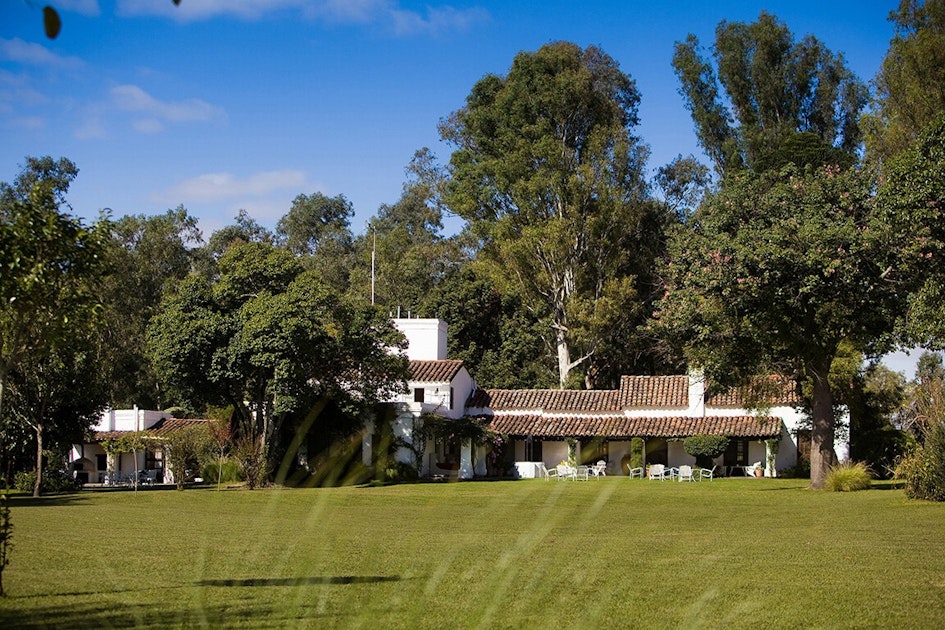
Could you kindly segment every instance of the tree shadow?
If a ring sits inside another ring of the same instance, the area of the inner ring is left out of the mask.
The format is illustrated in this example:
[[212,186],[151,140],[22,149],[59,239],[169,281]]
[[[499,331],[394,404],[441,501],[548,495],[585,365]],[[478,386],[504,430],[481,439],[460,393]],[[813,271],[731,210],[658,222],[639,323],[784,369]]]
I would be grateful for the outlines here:
[[10,507],[40,507],[63,506],[80,503],[88,501],[88,497],[83,496],[78,493],[67,494],[45,495],[38,497],[34,497],[30,495],[10,495],[8,498]]
[[225,587],[255,587],[321,585],[344,584],[366,584],[402,581],[401,576],[314,576],[312,577],[282,578],[255,578],[233,579],[213,579],[201,580],[195,583],[198,586]]

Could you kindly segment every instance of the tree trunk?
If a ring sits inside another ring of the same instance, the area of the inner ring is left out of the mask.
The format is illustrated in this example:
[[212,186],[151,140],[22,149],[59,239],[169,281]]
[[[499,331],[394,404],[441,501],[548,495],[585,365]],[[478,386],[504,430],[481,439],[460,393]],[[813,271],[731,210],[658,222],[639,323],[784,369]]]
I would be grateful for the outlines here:
[[818,370],[813,377],[812,423],[810,460],[811,464],[811,478],[810,489],[822,489],[828,472],[837,462],[834,447],[834,440],[835,426],[832,394],[827,379],[827,370]]
[[572,366],[570,356],[570,351],[565,329],[560,326],[556,328],[556,346],[558,359],[559,379],[559,388],[563,389],[565,388],[569,373]]
[[36,475],[33,492],[33,497],[39,497],[41,493],[41,488],[43,469],[43,426],[41,423],[37,423],[35,427],[37,442],[36,467]]

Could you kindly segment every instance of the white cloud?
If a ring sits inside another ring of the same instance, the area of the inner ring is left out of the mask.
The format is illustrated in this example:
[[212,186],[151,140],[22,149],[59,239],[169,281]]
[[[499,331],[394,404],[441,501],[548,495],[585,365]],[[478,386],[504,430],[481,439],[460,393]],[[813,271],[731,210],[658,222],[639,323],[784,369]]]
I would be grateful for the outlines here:
[[65,69],[71,69],[78,68],[84,65],[81,59],[75,57],[58,55],[42,45],[25,41],[19,38],[8,39],[0,37],[0,59],[28,65],[40,66]]
[[130,16],[164,16],[183,23],[210,19],[219,16],[231,16],[246,20],[257,20],[266,15],[285,8],[302,8],[309,4],[306,0],[187,0],[176,6],[169,2],[157,2],[153,0],[119,0],[117,7],[119,15]]
[[139,116],[133,123],[135,128],[142,133],[155,133],[164,129],[164,123],[181,123],[207,121],[222,121],[226,119],[225,110],[199,99],[189,99],[181,101],[162,101],[154,97],[138,86],[127,84],[114,86],[110,91],[113,106],[118,110],[133,113]]
[[157,200],[175,203],[181,202],[188,203],[192,202],[211,203],[230,201],[240,201],[250,205],[252,200],[260,201],[277,193],[286,193],[297,194],[309,188],[304,171],[286,169],[282,170],[260,172],[241,179],[231,173],[225,172],[204,174],[183,181],[172,188],[156,196]]
[[273,13],[286,10],[297,11],[306,18],[323,20],[330,23],[363,25],[374,24],[389,29],[397,35],[434,34],[447,31],[464,30],[489,20],[489,13],[482,7],[459,9],[449,5],[437,6],[428,6],[425,13],[402,8],[397,0],[188,0],[175,7],[171,2],[156,2],[152,0],[118,0],[118,12],[123,16],[162,16],[181,22],[189,22],[212,19],[223,15],[249,21],[259,20]]

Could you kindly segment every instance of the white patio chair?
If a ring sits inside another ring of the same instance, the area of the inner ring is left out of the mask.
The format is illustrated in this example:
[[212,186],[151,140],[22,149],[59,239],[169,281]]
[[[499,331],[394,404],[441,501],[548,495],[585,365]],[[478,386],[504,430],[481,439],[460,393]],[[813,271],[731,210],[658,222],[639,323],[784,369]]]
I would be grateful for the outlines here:
[[595,478],[598,478],[602,476],[606,476],[606,462],[603,460],[599,460],[597,463],[589,468],[589,472],[594,475]]
[[543,463],[539,464],[540,468],[540,473],[543,479],[547,481],[549,479],[553,477],[557,477],[558,473],[557,468],[548,469]]
[[701,468],[699,471],[699,475],[698,479],[700,480],[705,479],[714,480],[714,474],[717,466],[713,465],[712,469]]
[[679,482],[686,481],[690,482],[694,481],[693,474],[693,470],[692,466],[686,465],[682,465],[678,468],[677,477]]
[[589,478],[589,473],[590,467],[586,466],[578,466],[572,469],[573,473],[573,480],[582,480],[587,481]]
[[575,469],[567,465],[561,464],[556,467],[557,471],[557,479],[576,479],[576,473]]
[[666,479],[669,472],[663,464],[652,464],[648,469],[648,477],[650,480],[654,480],[658,479],[662,481]]
[[628,472],[630,478],[638,477],[642,479],[644,476],[644,467],[639,467],[633,468],[628,465]]

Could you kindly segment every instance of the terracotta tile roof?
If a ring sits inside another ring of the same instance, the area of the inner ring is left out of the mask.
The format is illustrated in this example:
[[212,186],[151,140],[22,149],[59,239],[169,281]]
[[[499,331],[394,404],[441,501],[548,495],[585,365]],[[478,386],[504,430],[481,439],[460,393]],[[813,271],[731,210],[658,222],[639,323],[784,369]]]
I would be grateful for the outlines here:
[[452,380],[463,366],[462,360],[413,360],[409,362],[409,369],[411,376],[411,380],[417,382],[448,382]]
[[674,376],[623,376],[620,383],[619,398],[620,408],[637,407],[635,408],[688,407],[689,379],[685,374]]
[[538,389],[527,390],[479,389],[472,394],[467,406],[477,408],[486,408],[497,410],[555,411],[560,412],[570,411],[579,412],[620,412],[616,390],[560,390]]
[[586,437],[600,437],[612,439],[628,439],[632,437],[657,438],[681,438],[693,435],[714,434],[744,438],[767,438],[780,436],[781,422],[779,418],[746,416],[724,417],[720,416],[699,418],[679,417],[657,418],[631,418],[621,415],[568,415],[548,416],[537,414],[522,415],[514,414],[497,414],[491,418],[490,428],[500,433],[515,436],[530,436],[543,438]]
[[772,406],[786,406],[799,404],[800,400],[794,382],[774,375],[752,384],[736,388],[720,393],[714,393],[711,383],[707,383],[706,406],[723,407],[745,407],[751,404],[758,404],[760,400],[765,404]]
[[[208,419],[194,419],[167,418],[160,420],[151,427],[142,433],[159,438],[163,438],[172,433],[183,428],[210,422]],[[103,441],[106,439],[117,439],[132,432],[129,431],[97,431],[93,436],[95,441]]]

